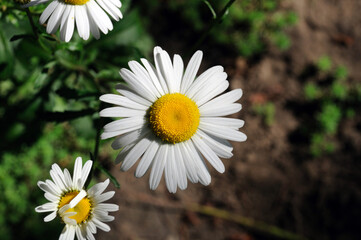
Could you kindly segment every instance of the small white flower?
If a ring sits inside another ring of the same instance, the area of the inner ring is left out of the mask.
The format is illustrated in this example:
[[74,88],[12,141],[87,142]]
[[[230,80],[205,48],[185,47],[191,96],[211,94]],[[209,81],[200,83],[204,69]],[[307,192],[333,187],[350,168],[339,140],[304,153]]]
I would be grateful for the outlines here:
[[120,10],[121,4],[120,0],[32,0],[23,7],[28,7],[51,1],[40,17],[40,23],[43,24],[47,21],[46,31],[50,34],[55,34],[60,26],[60,40],[68,42],[72,37],[75,24],[76,24],[79,36],[85,40],[89,39],[90,31],[96,39],[100,38],[100,30],[105,34],[106,34],[113,29],[112,23],[107,13],[115,20],[117,21],[122,18],[122,14]]
[[95,239],[93,235],[97,232],[96,228],[109,232],[111,228],[103,222],[109,222],[114,220],[113,216],[108,215],[109,212],[118,211],[119,207],[115,204],[103,203],[113,197],[115,192],[113,191],[103,193],[109,183],[109,179],[103,182],[96,184],[88,190],[84,190],[83,188],[92,166],[93,161],[89,160],[82,166],[82,160],[79,156],[75,162],[73,179],[66,167],[63,172],[57,164],[53,164],[50,173],[53,180],[39,181],[37,186],[45,192],[44,196],[49,202],[35,208],[35,212],[52,212],[44,218],[45,223],[51,221],[58,215],[65,224],[65,226],[59,238],[61,240],[73,240],[76,234],[78,240],[89,239]]
[[116,159],[116,163],[122,162],[121,170],[127,171],[141,158],[135,172],[135,177],[142,177],[148,169],[152,168],[150,175],[150,188],[154,190],[158,186],[164,170],[167,189],[174,194],[178,186],[181,190],[187,188],[187,176],[192,183],[199,182],[207,186],[211,181],[211,177],[205,163],[204,158],[220,173],[224,172],[225,168],[219,157],[226,158],[232,157],[232,145],[226,140],[237,141],[246,141],[246,135],[238,131],[244,124],[243,120],[222,117],[241,111],[241,104],[235,102],[242,97],[242,89],[237,89],[221,95],[228,87],[227,75],[222,66],[215,66],[196,77],[202,58],[202,52],[198,51],[194,54],[184,72],[184,66],[182,58],[178,55],[174,55],[173,62],[167,52],[156,46],[154,52],[155,67],[145,59],[141,59],[143,66],[134,60],[129,62],[130,70],[124,68],[120,70],[120,75],[128,85],[118,84],[115,89],[122,95],[106,94],[101,96],[99,100],[119,106],[103,109],[99,115],[103,117],[119,117],[123,119],[114,121],[104,126],[104,132],[101,137],[105,139],[118,136],[112,144],[113,149],[122,149]]

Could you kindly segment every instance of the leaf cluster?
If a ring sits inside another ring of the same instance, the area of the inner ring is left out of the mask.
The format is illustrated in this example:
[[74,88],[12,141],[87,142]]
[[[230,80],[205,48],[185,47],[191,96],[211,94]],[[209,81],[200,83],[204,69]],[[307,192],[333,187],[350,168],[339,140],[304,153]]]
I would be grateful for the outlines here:
[[310,138],[310,151],[313,156],[318,157],[325,153],[332,153],[335,149],[335,141],[333,140],[337,135],[341,121],[346,118],[352,118],[355,114],[355,109],[359,108],[360,99],[357,90],[357,85],[350,83],[348,76],[348,72],[346,66],[334,66],[330,58],[326,56],[322,56],[314,65],[316,70],[315,74],[304,86],[304,92],[305,100],[315,106],[316,111],[314,111],[312,116],[315,127],[313,129],[309,134]]

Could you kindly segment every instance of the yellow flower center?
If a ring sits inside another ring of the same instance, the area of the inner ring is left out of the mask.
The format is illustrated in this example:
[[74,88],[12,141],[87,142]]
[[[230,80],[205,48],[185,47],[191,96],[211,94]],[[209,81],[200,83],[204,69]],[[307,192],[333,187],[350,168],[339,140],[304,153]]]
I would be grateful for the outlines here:
[[164,95],[160,98],[150,107],[149,112],[149,117],[150,125],[155,134],[164,141],[171,143],[175,143],[185,141],[189,139],[193,136],[197,129],[199,124],[200,118],[200,114],[196,103],[189,98],[182,94],[178,93]]
[[86,4],[89,0],[63,0],[65,4],[76,5],[82,5]]
[[[91,212],[91,206],[92,206],[89,198],[85,197],[73,208],[68,209],[66,212],[76,212],[76,214],[68,218],[73,219],[79,224],[86,221],[90,216]],[[70,201],[78,195],[79,191],[72,191],[67,193],[62,197],[58,206],[58,210],[59,209],[65,205],[70,203]]]

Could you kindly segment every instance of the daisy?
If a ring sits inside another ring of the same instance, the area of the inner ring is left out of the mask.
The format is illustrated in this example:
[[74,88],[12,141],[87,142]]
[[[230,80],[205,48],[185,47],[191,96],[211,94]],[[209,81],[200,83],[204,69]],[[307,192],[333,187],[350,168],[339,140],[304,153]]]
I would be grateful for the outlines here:
[[119,209],[118,205],[103,202],[113,197],[115,192],[113,191],[103,193],[109,183],[109,179],[103,182],[96,184],[88,190],[84,190],[84,186],[92,166],[93,161],[89,160],[82,166],[82,160],[79,156],[75,162],[73,179],[66,167],[63,172],[57,164],[53,164],[50,173],[53,180],[39,181],[37,186],[45,192],[44,196],[49,202],[35,208],[35,212],[52,212],[44,218],[45,223],[51,221],[58,215],[65,224],[65,226],[59,238],[60,239],[69,240],[73,240],[76,234],[78,240],[89,239],[95,239],[93,235],[96,233],[98,228],[104,231],[110,231],[110,227],[103,222],[109,222],[114,220],[114,217],[108,215],[109,212],[118,211]]
[[172,62],[168,53],[159,47],[154,47],[154,53],[155,67],[145,59],[141,59],[142,65],[134,60],[129,62],[130,70],[124,68],[120,70],[120,75],[128,85],[118,84],[115,89],[122,95],[106,94],[101,96],[99,100],[119,106],[103,109],[100,113],[100,117],[121,117],[122,119],[114,121],[104,126],[104,131],[101,135],[102,139],[118,136],[112,144],[113,149],[122,149],[116,159],[116,163],[122,162],[121,170],[127,171],[141,158],[135,172],[135,177],[142,177],[150,167],[151,169],[149,184],[152,190],[156,190],[164,170],[166,186],[171,193],[175,193],[178,187],[183,190],[187,188],[187,178],[194,183],[200,182],[204,185],[208,185],[212,181],[204,159],[208,161],[218,172],[223,173],[225,168],[220,158],[232,158],[232,147],[228,141],[246,141],[246,135],[237,130],[245,124],[242,120],[222,117],[241,111],[241,104],[235,102],[242,97],[242,89],[237,89],[221,95],[228,87],[227,75],[222,66],[215,66],[196,77],[202,58],[202,52],[198,51],[193,55],[185,70],[182,58],[178,54],[174,55]]
[[76,24],[79,36],[85,40],[89,39],[90,31],[96,39],[100,39],[100,31],[106,34],[113,29],[112,23],[107,13],[115,20],[117,21],[122,18],[122,14],[120,10],[121,4],[120,0],[32,0],[23,7],[28,7],[51,1],[40,17],[40,23],[43,24],[47,21],[46,31],[50,34],[55,34],[60,26],[60,39],[67,42],[70,41],[74,31],[74,25]]

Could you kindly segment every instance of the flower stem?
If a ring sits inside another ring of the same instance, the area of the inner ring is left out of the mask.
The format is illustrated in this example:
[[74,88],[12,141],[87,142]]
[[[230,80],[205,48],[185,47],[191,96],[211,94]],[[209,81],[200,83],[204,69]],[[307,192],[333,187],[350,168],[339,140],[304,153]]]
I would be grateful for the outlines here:
[[[228,2],[222,10],[217,14],[214,13],[214,11],[212,11],[213,19],[206,30],[205,30],[201,36],[195,44],[189,53],[190,54],[196,51],[199,47],[204,41],[214,27],[215,25],[219,24],[222,20],[224,16],[228,11],[231,6],[236,0],[229,0]],[[209,4],[209,2],[205,2],[210,9],[212,9]]]
[[30,12],[28,8],[25,8],[25,11],[29,20],[31,26],[34,34],[35,38],[38,39],[38,34],[37,29],[35,25]]
[[120,187],[120,185],[116,178],[106,169],[98,162],[94,162],[94,167],[95,167],[101,171],[103,173],[111,180],[115,187],[119,189]]
[[[97,130],[96,135],[95,144],[93,154],[91,154],[91,157],[94,163],[94,168],[96,168],[106,175],[112,182],[116,188],[120,188],[120,185],[116,178],[105,168],[102,165],[98,160],[98,156],[100,143],[100,134],[102,126],[102,120],[100,119],[96,119],[95,121],[94,119],[94,124]],[[102,109],[102,107],[103,103],[100,104],[100,109]]]
[[289,231],[285,230],[273,225],[270,225],[266,223],[249,218],[238,215],[225,210],[222,210],[214,207],[195,204],[187,204],[185,207],[186,210],[188,210],[206,215],[224,219],[226,220],[235,222],[245,227],[259,232],[266,233],[267,235],[281,239],[294,240],[305,240],[306,238]]

